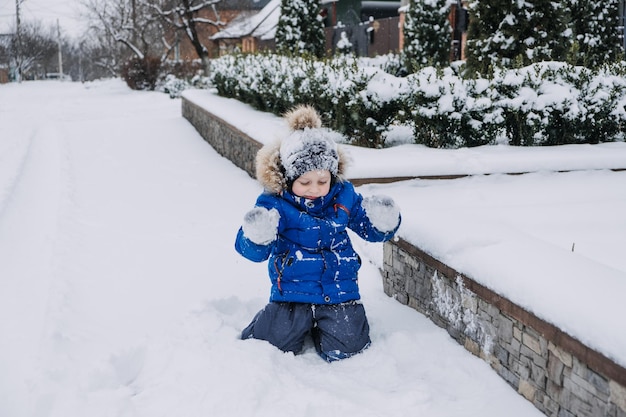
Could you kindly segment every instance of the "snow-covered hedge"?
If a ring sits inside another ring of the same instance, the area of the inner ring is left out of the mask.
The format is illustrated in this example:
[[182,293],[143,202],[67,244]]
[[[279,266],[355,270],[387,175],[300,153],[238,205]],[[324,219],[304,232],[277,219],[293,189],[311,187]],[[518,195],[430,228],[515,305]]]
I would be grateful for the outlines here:
[[539,63],[519,69],[495,71],[492,79],[467,79],[462,77],[458,68],[439,69],[427,67],[402,79],[383,72],[384,62],[343,57],[324,61],[267,54],[250,55],[230,55],[212,61],[210,82],[221,95],[238,99],[259,109],[280,115],[297,103],[311,103],[322,113],[328,126],[344,134],[356,144],[373,147],[384,146],[386,134],[399,124],[413,127],[415,142],[433,147],[458,147],[500,143],[516,145],[552,145],[578,143],[593,143],[624,140],[626,128],[626,63],[617,64],[595,71],[558,62]]
[[382,71],[360,67],[353,58],[340,58],[330,61],[262,54],[258,55],[229,55],[212,61],[210,80],[220,95],[231,97],[250,104],[259,110],[273,112],[279,116],[296,104],[307,103],[314,105],[323,116],[326,126],[345,134],[356,144],[373,147],[382,145],[381,135],[396,116],[399,110],[397,96],[389,101],[383,99],[372,91],[369,87],[375,74]]

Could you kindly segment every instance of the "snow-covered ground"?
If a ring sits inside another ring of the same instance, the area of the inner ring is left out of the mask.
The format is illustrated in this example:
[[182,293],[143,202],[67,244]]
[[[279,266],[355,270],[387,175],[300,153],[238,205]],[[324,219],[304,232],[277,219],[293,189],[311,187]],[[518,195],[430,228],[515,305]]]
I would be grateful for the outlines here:
[[[267,301],[269,288],[265,265],[248,262],[233,251],[233,242],[242,217],[261,190],[258,184],[207,145],[180,113],[180,102],[159,93],[129,91],[119,80],[85,84],[45,81],[0,86],[0,416],[112,417],[201,416],[410,416],[542,416],[484,364],[424,317],[383,294],[380,276],[381,246],[354,242],[365,259],[360,282],[372,329],[373,346],[362,355],[334,364],[324,363],[311,349],[299,356],[284,354],[264,342],[238,339],[239,331]],[[362,193],[391,193],[403,209],[402,234],[459,268],[471,269],[484,262],[505,274],[520,267],[520,273],[552,269],[549,251],[599,269],[595,276],[581,275],[573,267],[561,272],[569,285],[555,294],[547,281],[545,298],[530,301],[530,306],[548,313],[559,312],[582,284],[587,295],[596,290],[598,299],[586,298],[586,315],[592,318],[623,291],[625,270],[623,262],[626,174],[602,170],[567,174],[540,173],[517,177],[495,175],[450,181],[412,181],[400,184],[361,187]],[[608,353],[625,352],[621,331],[608,335],[600,329],[586,338]],[[517,291],[515,279],[497,275],[503,289]],[[615,306],[609,319],[618,327],[623,307]],[[518,261],[511,265],[506,248],[517,250]],[[614,245],[617,256],[596,257]],[[520,292],[527,297],[536,277]],[[506,240],[510,232],[524,239]]]
[[[513,147],[505,145],[446,150],[406,144],[381,150],[346,147],[354,160],[347,176],[354,178],[475,174],[471,177],[446,181],[420,180],[402,182],[390,185],[370,185],[359,188],[362,193],[383,193],[393,196],[403,210],[403,223],[398,234],[443,262],[501,294],[626,367],[626,306],[622,301],[626,286],[626,218],[620,214],[626,212],[626,171],[612,172],[626,168],[626,142],[592,145],[572,145],[553,147]],[[262,143],[273,140],[284,131],[284,121],[270,114],[258,112],[237,101],[198,90],[184,92],[186,98],[207,108]],[[396,135],[395,142],[407,142],[411,133],[406,131],[404,141]],[[531,173],[521,176],[502,175],[502,173]]]

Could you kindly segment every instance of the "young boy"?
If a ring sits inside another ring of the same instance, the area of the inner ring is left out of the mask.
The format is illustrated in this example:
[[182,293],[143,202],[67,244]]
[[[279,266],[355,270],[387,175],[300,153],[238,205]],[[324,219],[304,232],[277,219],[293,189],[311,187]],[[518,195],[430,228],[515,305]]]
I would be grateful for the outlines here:
[[257,178],[266,190],[258,197],[255,207],[244,216],[244,222],[237,235],[235,249],[250,261],[261,262],[267,260],[271,287],[270,301],[242,332],[242,339],[255,338],[267,341],[285,352],[299,353],[303,347],[306,336],[310,334],[319,355],[329,362],[349,357],[361,352],[370,345],[369,327],[364,308],[360,301],[357,275],[361,262],[350,241],[347,228],[367,241],[378,242],[386,241],[393,237],[400,224],[400,210],[389,197],[375,197],[363,198],[343,176],[347,159],[332,137],[339,135],[322,127],[320,115],[311,106],[299,106],[284,115],[292,132],[280,142],[265,146],[257,153],[256,166]]

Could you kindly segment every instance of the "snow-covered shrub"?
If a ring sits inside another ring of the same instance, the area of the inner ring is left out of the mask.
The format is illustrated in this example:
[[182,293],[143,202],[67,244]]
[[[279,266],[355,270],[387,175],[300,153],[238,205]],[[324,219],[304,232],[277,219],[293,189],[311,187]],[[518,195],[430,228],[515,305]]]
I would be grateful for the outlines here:
[[172,74],[168,74],[163,81],[163,82],[159,89],[170,96],[170,98],[178,98],[182,92],[190,87],[190,83],[182,79],[178,78]]
[[136,90],[154,90],[156,86],[161,73],[161,61],[159,58],[151,56],[146,56],[142,58],[136,57],[131,58],[122,66],[121,75],[124,80],[131,89]]
[[450,68],[439,70],[432,67],[427,67],[407,77],[409,86],[404,94],[403,103],[413,122],[416,142],[430,147],[445,148],[456,148],[466,146],[475,146],[495,143],[501,117],[497,109],[494,110],[488,81],[483,79],[473,80],[465,80],[454,74]]
[[490,78],[463,78],[463,67],[441,69],[427,67],[405,78],[396,77],[380,69],[386,65],[379,59],[368,59],[340,56],[325,60],[267,54],[229,55],[213,61],[210,81],[219,94],[246,102],[261,110],[280,115],[296,104],[312,104],[320,111],[327,126],[343,134],[354,144],[371,147],[383,147],[390,130],[401,126],[413,129],[415,142],[429,146],[450,148],[500,143],[522,146],[604,142],[623,140],[626,127],[626,63],[614,64],[597,71],[555,62],[546,62],[512,70],[496,69]]
[[282,115],[287,110],[297,104],[313,104],[320,112],[327,126],[344,134],[354,143],[372,147],[382,146],[382,135],[388,122],[398,111],[397,99],[392,92],[391,99],[383,98],[378,92],[369,90],[368,86],[375,73],[360,67],[353,56],[339,56],[329,60],[319,60],[301,57],[290,57],[268,54],[230,55],[213,61],[211,80],[220,95],[236,98],[251,105],[260,110]]
[[584,72],[588,78],[582,80],[580,101],[581,107],[585,109],[584,115],[577,120],[576,131],[581,139],[586,142],[593,143],[612,141],[623,141],[626,130],[626,62],[622,62],[603,67],[592,75],[588,71]]
[[497,106],[503,110],[504,128],[510,144],[515,145],[556,145],[578,143],[596,143],[621,139],[621,126],[624,122],[623,109],[619,111],[619,100],[623,98],[626,91],[623,79],[605,73],[601,74],[583,67],[575,67],[565,63],[547,62],[507,71],[496,71],[491,82],[497,93]]
[[402,54],[393,53],[389,53],[384,55],[380,55],[375,57],[358,57],[358,65],[361,66],[375,67],[389,74],[400,77],[406,76],[408,72],[404,66]]

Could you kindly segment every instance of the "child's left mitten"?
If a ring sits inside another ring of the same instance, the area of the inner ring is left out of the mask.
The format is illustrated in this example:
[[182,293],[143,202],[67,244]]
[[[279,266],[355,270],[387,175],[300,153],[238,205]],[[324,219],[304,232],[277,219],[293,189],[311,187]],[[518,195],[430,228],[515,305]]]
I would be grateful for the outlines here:
[[256,207],[245,214],[242,227],[244,235],[253,242],[260,245],[267,245],[276,239],[280,215],[276,209],[269,210],[263,207]]
[[365,210],[367,216],[374,227],[378,230],[385,233],[392,231],[398,227],[400,220],[400,210],[392,198],[385,196],[372,196],[363,198],[362,205]]

